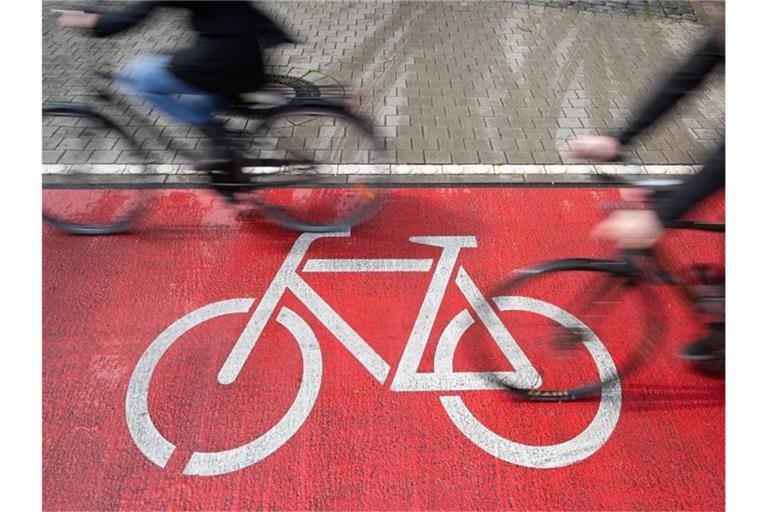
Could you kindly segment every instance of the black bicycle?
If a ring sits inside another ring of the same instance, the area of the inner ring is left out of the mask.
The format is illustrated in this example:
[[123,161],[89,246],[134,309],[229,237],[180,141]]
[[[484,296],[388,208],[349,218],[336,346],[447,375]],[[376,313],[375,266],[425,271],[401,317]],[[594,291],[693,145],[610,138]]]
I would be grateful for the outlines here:
[[[541,378],[536,389],[521,389],[503,380],[498,383],[526,400],[565,401],[594,396],[609,388],[639,368],[655,354],[665,336],[668,316],[674,309],[674,291],[693,307],[694,312],[710,322],[724,319],[724,275],[713,265],[682,265],[664,249],[658,247],[651,251],[623,251],[614,259],[577,258],[554,260],[517,271],[490,295],[498,297],[497,306],[503,311],[508,311],[511,333]],[[643,187],[652,202],[682,182],[671,180],[621,182],[627,187]],[[672,229],[725,233],[724,223],[682,220],[670,223],[666,227]],[[724,350],[699,364],[703,370],[724,375],[725,356]],[[499,354],[480,348],[485,365],[497,364]],[[629,204],[606,205],[610,209],[626,209]],[[718,237],[713,241],[720,248],[723,241]],[[512,297],[515,306],[505,305]]]
[[[150,169],[163,163],[153,156],[155,151],[173,150],[205,174],[204,185],[218,192],[229,202],[243,208],[244,213],[262,215],[289,229],[304,231],[335,231],[356,225],[371,217],[381,206],[383,197],[380,191],[354,181],[352,171],[344,184],[331,186],[325,166],[350,162],[369,163],[379,161],[384,139],[376,136],[371,123],[348,109],[338,98],[343,97],[343,89],[336,85],[322,86],[307,84],[299,78],[271,76],[265,89],[254,94],[257,101],[248,100],[246,95],[232,98],[231,105],[217,114],[227,132],[225,144],[234,149],[235,157],[222,161],[202,158],[209,146],[223,143],[200,135],[199,139],[175,137],[173,131],[155,126],[145,119],[149,103],[117,92],[118,82],[111,72],[103,72],[94,65],[87,81],[92,103],[51,102],[43,104],[43,127],[50,149],[83,150],[92,157],[86,163],[43,166],[43,220],[52,226],[67,233],[90,235],[119,233],[133,228],[147,205],[147,189],[158,185],[159,175]],[[109,167],[99,163],[100,155],[120,150],[121,165]],[[131,119],[129,123],[115,121],[116,116],[104,112],[117,112],[121,120]],[[200,141],[192,147],[188,140]]]

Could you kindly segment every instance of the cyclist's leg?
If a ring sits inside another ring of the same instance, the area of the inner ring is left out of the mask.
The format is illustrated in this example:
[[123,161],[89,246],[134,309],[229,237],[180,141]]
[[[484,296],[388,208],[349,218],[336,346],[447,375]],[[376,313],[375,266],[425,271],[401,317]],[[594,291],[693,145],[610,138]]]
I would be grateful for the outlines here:
[[713,268],[702,267],[699,271],[698,283],[692,287],[695,295],[694,307],[700,312],[710,317],[708,333],[703,337],[686,346],[680,354],[682,358],[694,361],[711,361],[724,360],[725,354],[725,275],[724,270]]
[[709,330],[706,335],[685,347],[685,349],[681,352],[680,357],[694,362],[703,363],[723,362],[725,359],[725,322],[714,322],[709,324]]
[[712,290],[718,289],[722,290],[720,297],[709,296],[706,301],[697,307],[715,318],[708,325],[708,331],[706,335],[699,339],[689,344],[681,351],[680,356],[684,359],[695,361],[702,361],[723,360],[725,356],[725,321],[724,314],[725,304],[724,282],[720,285],[711,285]]
[[119,77],[120,81],[124,83],[135,93],[146,98],[165,113],[183,122],[198,127],[205,127],[213,124],[212,111],[226,105],[228,101],[226,97],[208,93],[186,83],[172,74],[168,68],[170,56],[150,55],[133,61]]
[[171,56],[159,55],[151,55],[134,60],[117,78],[134,93],[144,97],[165,113],[200,130],[212,142],[210,152],[201,164],[208,170],[212,161],[217,163],[217,168],[225,174],[212,174],[213,181],[241,181],[242,177],[235,159],[236,153],[222,126],[216,122],[212,114],[216,110],[226,106],[230,101],[227,97],[208,93],[186,83],[172,74],[168,68]]

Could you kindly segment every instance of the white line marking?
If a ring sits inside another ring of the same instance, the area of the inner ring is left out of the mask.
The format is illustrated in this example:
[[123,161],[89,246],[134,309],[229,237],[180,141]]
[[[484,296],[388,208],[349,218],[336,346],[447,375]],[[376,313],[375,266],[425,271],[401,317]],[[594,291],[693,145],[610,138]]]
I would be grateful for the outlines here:
[[[578,164],[528,165],[478,165],[474,164],[462,165],[441,165],[424,164],[420,165],[408,165],[408,174],[461,175],[476,174],[500,175],[581,174],[638,174],[661,175],[684,175],[697,173],[701,166],[697,165],[674,165],[602,164],[596,165]],[[351,165],[328,166],[320,170],[322,174],[354,175],[371,174],[381,175],[390,174],[403,174],[401,164],[357,164]],[[95,174],[130,174],[133,166],[104,164],[88,164]],[[166,166],[153,166],[159,169],[154,169],[149,165],[147,174],[156,175],[185,174],[199,174],[204,177],[204,172],[195,171],[191,166],[180,165],[174,167],[175,172],[163,172],[170,168]],[[83,167],[83,165],[43,164],[43,174],[66,174]]]
[[426,272],[430,271],[432,264],[432,260],[428,259],[312,259],[307,261],[303,269],[304,272]]
[[289,282],[289,288],[307,307],[320,321],[366,369],[380,384],[384,383],[389,373],[390,367],[366,341],[348,324],[342,318],[336,311],[305,282],[300,277],[296,276]]

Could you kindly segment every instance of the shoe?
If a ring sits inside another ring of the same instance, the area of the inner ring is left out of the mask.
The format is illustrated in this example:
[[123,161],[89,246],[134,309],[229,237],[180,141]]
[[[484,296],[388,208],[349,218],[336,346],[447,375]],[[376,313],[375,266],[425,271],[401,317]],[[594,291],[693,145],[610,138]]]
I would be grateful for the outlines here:
[[212,186],[215,190],[221,194],[226,202],[230,204],[236,204],[238,200],[234,197],[236,192],[242,192],[248,187],[241,187],[237,185],[247,185],[251,183],[250,177],[244,174],[234,165],[222,172],[209,172]]
[[710,325],[710,331],[705,337],[690,344],[680,353],[680,357],[687,360],[696,361],[712,361],[725,359],[725,323],[715,323]]

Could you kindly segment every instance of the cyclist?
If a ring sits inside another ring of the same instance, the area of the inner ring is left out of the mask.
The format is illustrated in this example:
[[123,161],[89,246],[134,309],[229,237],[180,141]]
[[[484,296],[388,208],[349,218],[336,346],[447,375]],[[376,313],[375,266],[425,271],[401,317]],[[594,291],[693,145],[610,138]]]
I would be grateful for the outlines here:
[[[569,141],[569,149],[572,154],[583,159],[597,161],[609,161],[617,159],[621,154],[623,146],[667,112],[674,104],[701,83],[705,76],[725,60],[724,26],[722,25],[666,80],[625,129],[615,136],[582,136]],[[658,201],[654,209],[618,210],[597,226],[594,233],[596,237],[614,240],[619,247],[627,249],[646,249],[654,245],[664,234],[664,223],[677,219],[702,199],[725,186],[725,139],[699,172],[678,189]],[[681,357],[699,361],[709,361],[724,358],[725,340],[725,322],[710,323],[710,331],[705,337],[691,344],[681,353]],[[721,289],[724,298],[724,283]]]
[[88,30],[94,37],[107,37],[134,27],[159,7],[184,9],[191,13],[191,24],[197,36],[192,46],[175,51],[172,55],[152,55],[139,58],[130,63],[117,78],[134,92],[147,99],[166,114],[197,128],[214,141],[213,158],[230,161],[233,154],[221,125],[214,120],[212,112],[227,105],[236,94],[258,90],[265,81],[261,46],[285,42],[295,42],[277,24],[247,1],[139,1],[118,12],[86,13],[65,13],[59,17],[59,26]]

